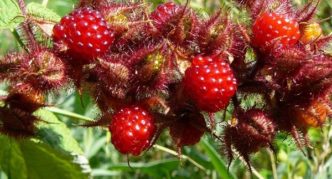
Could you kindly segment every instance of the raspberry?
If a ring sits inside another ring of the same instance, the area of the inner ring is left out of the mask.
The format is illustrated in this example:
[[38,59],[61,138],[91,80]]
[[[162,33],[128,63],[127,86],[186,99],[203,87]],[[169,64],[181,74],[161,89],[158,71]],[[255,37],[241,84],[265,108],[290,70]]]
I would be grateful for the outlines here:
[[267,12],[262,14],[258,17],[254,23],[253,28],[253,45],[263,50],[270,50],[274,44],[282,48],[296,44],[299,40],[300,36],[299,24],[295,21],[283,15],[272,13]]
[[55,42],[61,42],[65,44],[69,49],[72,54],[78,57],[85,59],[90,59],[99,56],[103,54],[107,51],[114,40],[114,36],[113,33],[107,25],[106,20],[102,17],[101,13],[88,7],[84,8],[78,9],[72,12],[67,16],[63,17],[60,22],[54,26],[53,33],[53,38]]
[[129,106],[122,109],[115,114],[113,116],[109,129],[112,135],[111,141],[117,150],[123,154],[131,154],[136,156],[149,147],[152,139],[156,131],[156,127],[154,121],[154,119],[150,113],[141,107],[137,106]]
[[222,59],[218,58],[204,57],[197,57],[194,58],[191,66],[186,70],[184,80],[183,79],[184,86],[184,90],[189,98],[191,98],[198,108],[204,111],[211,112],[216,112],[224,108],[228,105],[230,98],[235,94],[237,87],[237,83],[229,64]]
[[182,9],[181,6],[174,4],[176,3],[170,2],[166,2],[168,3],[161,4],[151,13],[150,18],[153,22],[154,26],[159,30],[162,30],[167,24],[169,25],[171,24],[167,22],[174,20],[174,21],[177,20],[172,17],[179,12]]
[[206,129],[206,124],[203,115],[199,113],[188,113],[183,115],[182,116],[181,114],[179,119],[175,121],[171,126],[170,124],[170,130],[169,132],[171,137],[178,147],[193,145],[199,142]]

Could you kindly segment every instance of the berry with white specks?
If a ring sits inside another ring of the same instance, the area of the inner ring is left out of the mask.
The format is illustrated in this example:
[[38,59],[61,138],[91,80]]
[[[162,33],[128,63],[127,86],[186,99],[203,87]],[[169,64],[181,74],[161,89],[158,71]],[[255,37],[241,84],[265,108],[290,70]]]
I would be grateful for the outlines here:
[[88,7],[77,9],[68,15],[62,18],[60,22],[54,26],[53,33],[53,38],[55,42],[59,43],[63,43],[68,48],[70,53],[82,59],[89,60],[104,54],[110,47],[114,40],[114,35],[99,11],[94,10]]
[[299,26],[298,22],[286,16],[271,12],[265,12],[260,15],[256,20],[253,25],[252,32],[253,30],[253,36],[252,41],[253,45],[261,50],[265,51],[269,51],[274,47],[279,47],[283,48],[295,45],[298,41],[300,37],[300,33]]
[[150,146],[150,142],[155,134],[156,130],[155,122],[153,117],[148,111],[143,108],[139,106],[130,106],[121,109],[113,115],[111,123],[109,129],[112,135],[111,141],[117,150],[123,154],[131,154],[136,156],[138,155]]

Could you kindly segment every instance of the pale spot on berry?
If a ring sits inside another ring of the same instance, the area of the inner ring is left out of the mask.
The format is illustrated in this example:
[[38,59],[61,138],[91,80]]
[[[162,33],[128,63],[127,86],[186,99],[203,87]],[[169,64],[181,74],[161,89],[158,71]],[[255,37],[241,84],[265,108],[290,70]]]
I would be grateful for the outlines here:
[[84,21],[83,24],[84,27],[88,27],[89,24],[87,24],[89,23]]
[[109,31],[107,30],[106,30],[102,33],[105,35],[109,35]]
[[127,134],[130,138],[131,137],[133,136],[133,133],[130,131],[128,131]]
[[217,80],[215,78],[211,78],[211,82],[215,83]]
[[92,29],[97,30],[98,28],[98,26],[96,25],[92,25]]
[[82,35],[80,31],[76,31],[76,35],[79,36],[81,36]]

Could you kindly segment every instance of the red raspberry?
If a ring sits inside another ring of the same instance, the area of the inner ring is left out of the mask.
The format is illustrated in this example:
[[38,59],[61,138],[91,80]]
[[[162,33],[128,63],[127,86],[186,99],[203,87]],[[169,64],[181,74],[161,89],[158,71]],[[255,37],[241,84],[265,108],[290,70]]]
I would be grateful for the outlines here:
[[181,6],[174,4],[176,3],[170,2],[168,2],[166,3],[161,4],[151,13],[150,18],[152,21],[153,19],[153,23],[158,30],[162,30],[168,23],[169,21],[174,20],[173,17],[176,13],[178,13],[181,8],[182,10]]
[[55,42],[61,42],[65,44],[69,49],[72,54],[78,57],[85,59],[90,59],[98,56],[103,54],[107,51],[114,40],[114,35],[108,26],[105,20],[102,16],[101,13],[88,7],[84,8],[77,9],[61,19],[60,23],[55,25],[53,31],[53,38]]
[[282,48],[284,47],[291,46],[297,43],[300,37],[299,24],[294,20],[286,16],[270,12],[267,12],[262,14],[258,17],[254,23],[253,28],[253,45],[263,50],[270,50],[274,44]]
[[131,106],[129,107],[123,108],[115,114],[113,116],[109,129],[112,135],[111,141],[117,150],[123,154],[127,154],[138,155],[143,151],[148,148],[153,137],[156,131],[156,127],[154,121],[154,119],[150,113],[144,109],[138,106]]
[[184,86],[184,90],[186,93],[193,101],[199,109],[209,112],[216,112],[224,108],[228,105],[230,98],[235,94],[237,87],[237,83],[229,64],[222,59],[218,58],[204,57],[194,57],[191,67],[186,70],[184,80],[183,79]]

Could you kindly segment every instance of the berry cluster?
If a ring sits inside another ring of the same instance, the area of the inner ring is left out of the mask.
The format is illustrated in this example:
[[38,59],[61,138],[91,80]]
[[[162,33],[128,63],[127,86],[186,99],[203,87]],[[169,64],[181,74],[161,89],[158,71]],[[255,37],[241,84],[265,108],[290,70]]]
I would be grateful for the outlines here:
[[[250,166],[249,155],[265,147],[273,148],[272,143],[277,132],[284,131],[292,135],[300,149],[309,144],[306,134],[309,127],[321,127],[328,116],[332,114],[330,99],[332,83],[332,57],[324,52],[323,48],[332,40],[332,36],[323,36],[318,23],[314,22],[313,15],[318,4],[313,1],[301,9],[293,7],[290,1],[272,0],[234,1],[240,8],[247,9],[250,15],[249,23],[243,24],[234,20],[226,13],[221,10],[208,18],[202,18],[188,6],[179,5],[172,2],[161,4],[151,12],[146,4],[136,3],[120,3],[105,1],[93,1],[81,0],[76,8],[55,25],[51,37],[54,43],[52,47],[47,47],[37,42],[31,29],[34,24],[28,19],[21,25],[26,34],[28,52],[8,55],[0,62],[0,80],[10,82],[9,95],[2,97],[5,105],[0,108],[0,132],[16,137],[28,137],[35,134],[35,122],[39,119],[31,114],[46,103],[43,97],[47,94],[71,83],[81,92],[86,91],[93,97],[101,112],[101,118],[85,126],[107,126],[112,136],[111,141],[117,150],[124,154],[139,155],[154,144],[164,129],[169,129],[169,133],[177,148],[196,144],[205,133],[210,133],[224,144],[226,153],[231,162],[234,149],[243,157]],[[228,121],[217,121],[226,124],[222,137],[214,132],[216,124],[213,113],[226,110],[231,105],[232,119]],[[241,104],[245,101],[245,97],[252,94],[260,96],[264,99],[263,107],[244,108]],[[248,53],[254,53],[255,59],[246,59]],[[210,117],[208,121],[204,119],[204,114]]]

